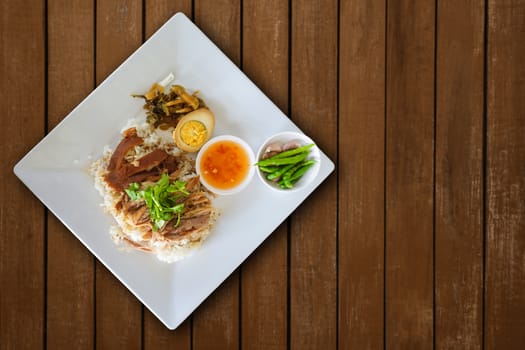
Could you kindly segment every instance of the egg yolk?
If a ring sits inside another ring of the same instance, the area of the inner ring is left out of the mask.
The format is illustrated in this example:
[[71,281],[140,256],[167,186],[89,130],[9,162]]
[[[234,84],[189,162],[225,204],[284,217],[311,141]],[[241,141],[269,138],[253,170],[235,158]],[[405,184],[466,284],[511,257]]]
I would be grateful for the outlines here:
[[190,146],[197,146],[203,144],[206,140],[207,134],[207,130],[204,124],[199,121],[192,120],[187,122],[181,127],[180,134],[182,141],[186,144]]

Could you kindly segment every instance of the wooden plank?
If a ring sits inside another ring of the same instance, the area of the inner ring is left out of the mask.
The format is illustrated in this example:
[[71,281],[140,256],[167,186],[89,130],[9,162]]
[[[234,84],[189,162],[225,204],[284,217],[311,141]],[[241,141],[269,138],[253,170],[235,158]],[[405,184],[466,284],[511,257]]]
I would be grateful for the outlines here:
[[[291,217],[290,250],[290,348],[295,349],[308,349],[335,348],[337,332],[337,280],[336,261],[337,239],[337,187],[336,176],[333,175],[304,202]],[[319,2],[305,1],[292,2],[291,51],[291,117],[305,133],[311,136],[333,161],[337,159],[337,68],[338,56],[337,45],[338,5],[336,0]]]
[[403,348],[426,349],[433,347],[433,201],[434,107],[434,53],[435,1],[399,1],[387,3],[387,61],[386,180],[386,348]]
[[436,226],[435,230],[436,278],[436,347],[440,349],[480,349],[482,345],[482,322],[483,238],[482,219],[483,197],[482,179],[483,169],[483,70],[484,0],[467,2],[444,1],[438,2],[437,15],[437,76],[436,165]]
[[[193,349],[197,350],[210,349],[233,349],[239,347],[239,273],[237,269],[197,310],[193,315]],[[241,43],[240,38],[240,1],[216,0],[195,0],[194,5],[194,12],[195,22],[212,41],[236,64],[240,64]]]
[[219,286],[193,314],[193,337],[192,339],[193,349],[199,350],[206,349],[236,349],[239,345],[239,286],[239,272],[237,269],[228,279]]
[[[142,337],[142,308],[140,302],[101,264],[97,262],[96,271],[96,347],[111,349],[137,349],[141,347]],[[116,2],[109,0],[96,1],[96,79],[98,84],[135,50],[139,47],[142,41],[142,0],[128,0]]]
[[241,45],[240,36],[241,24],[241,6],[239,0],[234,1],[222,0],[215,1],[211,0],[194,0],[194,16],[195,22],[200,28],[235,64],[240,65]]
[[[191,319],[187,320],[174,331],[168,329],[150,312],[144,307],[144,348],[147,349],[191,349]],[[163,24],[172,16],[177,12],[182,12],[192,19],[192,5],[191,0],[170,1],[166,0],[161,1],[155,0],[146,0],[144,9],[145,13],[145,28],[146,38],[148,38]]]
[[359,1],[351,0],[340,2],[340,23],[339,122],[339,165],[338,169],[339,189],[339,326],[339,345],[341,349],[383,349],[384,282],[384,194],[385,70],[385,35],[386,5],[384,1]]
[[486,218],[486,319],[485,349],[521,349],[525,343],[525,184],[525,42],[523,39],[525,31],[525,1],[514,1],[498,2],[491,0],[488,4],[487,100],[487,139]]
[[145,0],[145,5],[144,9],[145,15],[145,28],[146,40],[155,32],[169,19],[177,12],[182,12],[189,18],[193,18],[192,7],[192,0]]
[[[242,266],[242,302],[241,309],[242,335],[241,344],[243,349],[286,349],[287,343],[287,223],[284,223],[272,234]],[[286,114],[288,110],[288,89],[289,15],[288,3],[279,0],[267,1],[244,0],[243,5],[243,70]]]
[[[52,214],[48,212],[48,243],[47,250],[48,262],[47,285],[47,347],[56,349],[61,348],[92,349],[94,345],[94,272],[95,265],[93,256]],[[94,5],[92,1],[80,1],[54,0],[48,2],[48,130],[52,129],[64,117],[94,88]],[[63,11],[68,7],[72,7],[76,11]]]
[[40,1],[29,1],[21,3],[14,1],[2,1],[0,6],[1,18],[0,26],[2,53],[0,57],[0,117],[2,121],[0,132],[3,148],[0,172],[0,235],[0,284],[2,288],[0,295],[0,331],[1,347],[8,349],[34,349],[43,347],[44,339],[45,282],[44,280],[45,256],[44,208],[31,193],[13,174],[13,166],[43,137],[45,128],[45,18],[44,3]]
[[287,226],[285,222],[275,231],[242,266],[242,303],[241,308],[242,314],[241,318],[242,326],[241,349],[287,349],[287,312],[288,308],[287,297]]

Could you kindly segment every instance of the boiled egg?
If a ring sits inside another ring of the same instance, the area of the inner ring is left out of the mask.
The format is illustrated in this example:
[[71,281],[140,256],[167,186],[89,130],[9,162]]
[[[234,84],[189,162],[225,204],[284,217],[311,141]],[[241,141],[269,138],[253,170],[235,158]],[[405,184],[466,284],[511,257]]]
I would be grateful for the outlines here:
[[173,132],[173,138],[178,148],[187,152],[197,152],[210,138],[213,132],[215,123],[215,118],[212,112],[206,108],[201,108],[187,114],[181,118]]

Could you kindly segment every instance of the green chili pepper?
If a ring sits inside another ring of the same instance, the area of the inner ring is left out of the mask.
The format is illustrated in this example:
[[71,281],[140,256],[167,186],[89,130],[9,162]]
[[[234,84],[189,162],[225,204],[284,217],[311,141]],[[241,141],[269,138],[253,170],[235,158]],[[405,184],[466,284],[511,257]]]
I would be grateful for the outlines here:
[[315,145],[313,144],[310,144],[303,146],[293,149],[288,150],[277,154],[272,157],[266,159],[275,159],[288,157],[294,155],[307,151]]
[[279,168],[278,166],[259,166],[259,169],[264,172],[267,173],[272,173],[280,169]]
[[277,170],[268,175],[267,178],[268,180],[272,180],[280,178],[283,174],[296,165],[294,164],[288,164],[290,165],[283,166]]
[[283,180],[287,180],[290,179],[293,174],[302,166],[303,162],[301,162],[296,164],[284,174],[282,178]]
[[290,181],[298,180],[312,167],[315,162],[316,161],[307,161],[309,162],[304,162],[301,167],[296,170],[289,178]]
[[304,151],[301,153],[290,157],[282,158],[276,158],[272,157],[258,162],[257,165],[262,166],[282,165],[293,164],[300,162],[305,159],[308,155],[308,151],[304,152]]

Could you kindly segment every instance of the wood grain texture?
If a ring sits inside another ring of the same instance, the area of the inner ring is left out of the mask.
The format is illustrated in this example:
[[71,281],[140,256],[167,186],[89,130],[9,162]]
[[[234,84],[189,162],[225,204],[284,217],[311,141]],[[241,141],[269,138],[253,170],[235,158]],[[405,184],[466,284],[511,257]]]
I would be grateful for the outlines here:
[[[239,271],[237,268],[232,274],[193,314],[193,349],[197,350],[212,349],[234,349],[239,347],[240,322],[239,317]],[[239,66],[241,53],[241,21],[241,10],[240,1],[232,1],[222,0],[218,1],[206,0],[196,0],[194,4],[194,12],[195,22],[208,37],[234,62]]]
[[109,0],[97,0],[96,5],[96,73],[97,86],[142,44],[142,4],[141,0],[124,0],[116,2]]
[[383,349],[384,280],[384,184],[385,72],[385,36],[386,6],[384,1],[341,1],[340,7],[339,98],[339,165],[338,170],[339,192],[339,209],[338,213],[339,231],[339,263],[338,267],[339,283],[339,349]]
[[[337,280],[336,262],[337,238],[336,226],[337,214],[337,178],[333,175],[301,205],[291,217],[290,250],[290,345],[292,349],[308,349],[335,348],[337,329]],[[292,3],[291,50],[291,117],[304,132],[313,138],[331,159],[337,159],[337,33],[337,1],[312,2],[308,1],[296,1]]]
[[0,317],[0,349],[28,349],[41,347],[44,341],[45,279],[45,243],[44,208],[29,191],[13,174],[13,167],[39,140],[44,135],[45,125],[45,15],[43,1],[29,1],[21,3],[16,1],[2,1],[0,6],[1,20],[0,34],[1,38],[0,73],[0,116],[2,123],[0,130],[0,139],[2,143],[2,151],[0,174]]
[[[191,349],[191,318],[182,323],[175,331],[168,330],[148,309],[144,308],[144,349],[176,349],[180,350],[187,349]],[[192,5],[191,0],[170,1],[146,0],[144,9],[145,13],[145,28],[146,38],[148,38],[162,25],[177,12],[182,12],[192,19]]]
[[[287,343],[287,223],[285,222],[258,248],[242,266],[242,303],[241,307],[242,337],[242,349],[286,349]],[[288,94],[289,12],[288,3],[279,0],[262,2],[253,0],[244,0],[243,5],[243,71],[286,113],[288,109]]]
[[484,93],[483,89],[484,39],[484,1],[457,2],[453,1],[439,1],[437,11],[437,89],[436,152],[436,226],[435,230],[436,278],[436,348],[441,349],[482,349],[482,338],[483,229],[482,219],[483,197],[483,107]]
[[435,3],[431,1],[397,1],[388,3],[387,33],[387,60],[386,179],[386,348],[402,348],[425,349],[432,348],[433,340],[433,199],[434,83],[434,55]]
[[240,0],[229,1],[227,0],[194,0],[194,20],[196,24],[233,62],[239,66],[241,63],[240,59],[241,53],[241,7]]
[[[47,257],[48,262],[47,283],[47,347],[51,349],[62,349],[74,347],[76,349],[92,349],[94,345],[94,278],[95,260],[91,253],[52,214],[48,212],[48,227]],[[92,1],[79,1],[53,0],[48,3],[48,131],[53,128],[94,88],[94,5]],[[78,10],[73,13],[63,12],[70,5]]]
[[192,9],[192,0],[145,0],[144,5],[145,6],[143,10],[145,14],[145,34],[147,39],[163,25],[169,19],[178,12],[183,12],[190,20],[193,16]]
[[[96,275],[96,347],[106,349],[137,349],[141,347],[142,339],[142,307],[139,301],[101,264],[97,262]],[[135,50],[142,44],[142,2],[138,0],[129,0],[116,2],[108,0],[97,1],[96,38],[96,79],[98,84]]]
[[485,342],[485,349],[521,349],[525,343],[525,143],[525,43],[523,39],[525,31],[525,1],[513,1],[499,2],[491,0],[488,4],[487,98],[487,151],[486,208],[486,309],[485,318],[486,325]]

